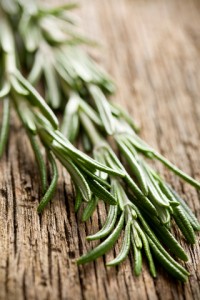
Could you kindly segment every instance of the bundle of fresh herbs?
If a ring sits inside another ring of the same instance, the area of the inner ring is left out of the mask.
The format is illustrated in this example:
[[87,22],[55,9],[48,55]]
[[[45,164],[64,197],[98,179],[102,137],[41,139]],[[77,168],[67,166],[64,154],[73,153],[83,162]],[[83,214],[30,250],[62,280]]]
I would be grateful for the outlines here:
[[[116,204],[116,199],[112,196],[110,192],[105,189],[106,183],[98,177],[94,175],[97,169],[104,172],[119,176],[124,176],[123,172],[117,171],[105,166],[89,157],[74,147],[59,130],[58,125],[58,120],[51,109],[40,95],[35,89],[24,77],[17,66],[17,62],[15,43],[12,30],[8,21],[7,17],[3,11],[1,11],[0,25],[2,29],[0,38],[2,67],[1,70],[1,78],[2,88],[0,92],[0,97],[4,103],[0,144],[1,153],[2,153],[7,139],[9,126],[9,119],[10,101],[12,102],[29,137],[38,165],[40,172],[44,196],[38,208],[38,212],[42,211],[44,207],[52,197],[56,186],[58,177],[56,163],[54,157],[57,157],[60,162],[67,168],[77,189],[81,194],[85,201],[91,201],[92,193],[96,194],[95,188],[97,184],[99,188],[98,193],[101,199],[111,204]],[[52,166],[53,176],[50,186],[47,189],[47,182],[46,167],[38,143],[39,138],[47,151],[49,160]]]
[[[109,204],[108,214],[105,223],[99,232],[88,237],[88,240],[104,239],[98,246],[77,260],[79,264],[88,262],[101,256],[114,246],[120,235],[124,231],[120,252],[114,260],[107,264],[111,266],[118,264],[126,258],[132,246],[134,257],[134,267],[136,276],[140,274],[142,263],[142,252],[146,255],[152,276],[157,276],[153,260],[153,256],[160,262],[167,271],[180,280],[185,281],[189,274],[165,249],[183,261],[187,261],[187,255],[171,232],[171,221],[174,220],[189,243],[195,244],[195,231],[200,230],[200,225],[195,217],[183,199],[147,164],[142,155],[150,159],[157,159],[177,175],[199,190],[200,183],[184,173],[139,138],[137,134],[137,127],[130,116],[121,108],[107,100],[107,96],[114,91],[114,84],[110,79],[87,54],[83,52],[78,44],[90,41],[75,33],[74,24],[67,11],[76,5],[70,4],[54,8],[47,8],[41,7],[34,1],[27,1],[19,0],[14,2],[10,0],[1,3],[1,24],[5,30],[1,37],[1,59],[3,67],[1,73],[2,88],[0,95],[4,103],[4,114],[0,139],[0,149],[2,154],[5,144],[8,130],[10,99],[13,103],[27,132],[37,159],[41,176],[44,196],[38,208],[39,213],[53,196],[58,176],[54,157],[58,158],[71,175],[76,189],[75,209],[77,212],[84,199],[83,222],[91,217],[99,201],[103,200]],[[46,187],[46,168],[37,141],[38,137],[47,151],[54,175],[49,188]],[[75,148],[70,142],[75,142],[80,137],[85,150],[92,152],[94,159],[90,158]],[[57,129],[57,119],[48,105],[63,112],[61,132]],[[43,82],[45,89],[45,97],[47,104],[31,85]],[[107,136],[113,136],[112,143],[117,145],[122,161],[115,154],[107,140]],[[17,59],[23,68],[30,72],[27,81],[16,67]],[[49,63],[44,63],[47,56]],[[129,168],[125,167],[127,161]]]

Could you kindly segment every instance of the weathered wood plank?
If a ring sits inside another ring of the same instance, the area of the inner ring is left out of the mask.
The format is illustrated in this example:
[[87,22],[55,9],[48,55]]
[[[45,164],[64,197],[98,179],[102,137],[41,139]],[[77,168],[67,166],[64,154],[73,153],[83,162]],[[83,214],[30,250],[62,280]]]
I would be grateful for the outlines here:
[[[158,265],[158,278],[153,280],[149,274],[146,264],[144,263],[142,276],[135,278],[132,269],[132,256],[117,268],[106,268],[104,263],[113,257],[112,250],[106,257],[88,265],[77,267],[75,259],[96,243],[86,243],[85,238],[87,234],[95,232],[105,217],[105,209],[103,205],[96,211],[93,218],[86,224],[81,223],[79,216],[74,215],[73,194],[69,177],[66,171],[60,168],[59,187],[53,202],[40,218],[37,214],[36,209],[40,195],[40,190],[37,169],[28,141],[15,115],[13,115],[11,133],[7,151],[0,163],[1,168],[0,193],[0,299],[147,299],[200,299],[200,246],[199,242],[193,247],[189,247],[176,229],[176,235],[190,257],[187,267],[191,274],[189,281],[185,285],[178,283],[171,278]],[[89,49],[92,54],[116,79],[118,90],[113,99],[125,106],[141,125],[142,129],[141,134],[143,138],[186,172],[200,180],[200,160],[199,156],[200,140],[200,35],[199,31],[200,21],[200,1],[174,0],[109,0],[81,0],[82,6],[78,12],[83,30],[91,37],[103,43],[101,48]],[[183,196],[200,220],[200,194],[165,170],[159,163],[153,163],[157,168]]]

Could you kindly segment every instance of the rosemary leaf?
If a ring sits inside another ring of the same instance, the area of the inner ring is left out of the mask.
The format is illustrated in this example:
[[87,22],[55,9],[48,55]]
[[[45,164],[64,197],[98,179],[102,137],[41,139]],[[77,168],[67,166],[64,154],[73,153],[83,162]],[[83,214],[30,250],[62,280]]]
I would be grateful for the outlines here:
[[1,128],[0,137],[0,159],[2,156],[8,139],[9,129],[10,111],[10,100],[9,98],[5,98],[4,100],[3,98],[3,112]]
[[49,160],[51,164],[53,175],[53,177],[49,187],[46,192],[37,208],[38,213],[42,213],[42,212],[52,198],[55,192],[57,184],[58,178],[58,173],[56,163],[54,158],[50,152],[49,155]]

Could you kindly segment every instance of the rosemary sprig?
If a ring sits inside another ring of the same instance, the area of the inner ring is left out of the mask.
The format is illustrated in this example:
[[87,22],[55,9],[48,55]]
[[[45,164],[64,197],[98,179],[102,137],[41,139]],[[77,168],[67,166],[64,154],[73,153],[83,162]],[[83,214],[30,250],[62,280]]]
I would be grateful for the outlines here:
[[[193,228],[199,230],[199,223],[186,204],[183,200],[178,200],[172,189],[168,187],[155,171],[154,171],[138,156],[137,149],[133,148],[131,144],[127,142],[126,135],[123,135],[120,131],[120,134],[116,133],[115,138],[124,156],[127,160],[132,171],[135,179],[138,185],[144,188],[145,185],[144,191],[148,193],[148,198],[155,208],[157,212],[157,215],[151,213],[151,211],[146,207],[142,201],[136,201],[138,200],[134,193],[127,201],[127,195],[125,204],[128,202],[134,205],[137,205],[141,212],[139,212],[145,229],[150,225],[159,238],[171,252],[181,259],[187,262],[187,255],[183,249],[170,232],[170,221],[172,216],[189,243],[195,243],[195,236]],[[181,280],[185,280],[187,276],[177,263],[173,261],[169,255],[166,257],[166,252],[158,241],[154,236],[153,241],[149,235],[146,237],[149,244],[144,244],[146,249],[150,249],[156,256],[156,257],[165,268],[169,272]],[[116,168],[124,168],[119,161],[113,163],[112,159],[108,159],[104,142],[100,141],[99,134],[95,133],[95,129],[91,119],[85,114],[83,118],[83,110],[81,107],[80,118],[87,133],[94,145],[97,143],[101,146],[95,146],[94,154],[95,158],[105,162],[109,165]],[[119,257],[113,262],[121,262],[121,259],[124,259],[128,252],[129,246],[129,242],[127,234],[125,234],[121,252],[119,253]],[[79,263],[84,263],[97,257],[97,253],[102,254],[100,245],[97,250],[93,250],[81,258]],[[123,206],[122,201],[125,197],[125,192],[118,187],[118,205],[123,212]],[[100,233],[99,238],[104,237],[104,231],[110,224],[111,230],[114,226],[114,220],[112,223],[108,213],[108,220]],[[140,269],[137,263],[138,259],[141,263],[141,255],[138,254],[138,250],[134,245],[134,249],[136,264],[136,274],[139,273],[138,269]],[[152,270],[152,262],[148,251],[146,254],[149,259],[151,273],[155,275],[155,274]],[[128,183],[126,180],[126,176],[130,177],[125,170],[124,181]],[[147,231],[151,237],[152,232],[149,226]],[[93,237],[98,239],[98,233]],[[125,228],[125,233],[129,232],[129,230]],[[184,203],[181,208],[180,202]],[[149,225],[143,220],[146,219]],[[143,244],[145,241],[143,236]],[[182,276],[179,272],[183,272]],[[130,127],[128,132],[131,132]],[[105,251],[108,251],[105,246]],[[190,218],[190,213],[192,214]]]
[[[186,204],[142,159],[141,154],[150,159],[157,159],[177,175],[199,190],[200,183],[195,180],[180,170],[139,138],[136,133],[138,128],[127,113],[119,107],[107,101],[107,96],[114,91],[114,85],[108,76],[84,52],[77,48],[77,44],[88,41],[77,35],[74,31],[71,20],[65,12],[70,6],[51,9],[41,8],[33,1],[19,1],[10,12],[4,6],[4,10],[9,14],[18,15],[17,29],[21,36],[21,50],[26,58],[31,56],[32,63],[27,66],[31,69],[29,80],[35,84],[44,77],[45,89],[48,102],[54,109],[61,109],[65,106],[63,119],[62,130],[68,140],[58,131],[56,118],[44,101],[36,92],[31,85],[19,72],[12,69],[13,63],[9,63],[9,76],[9,80],[3,81],[3,87],[0,93],[2,97],[6,96],[12,86],[15,105],[25,127],[33,134],[38,136],[47,150],[55,155],[68,170],[71,175],[76,187],[76,194],[75,211],[79,209],[83,199],[88,202],[82,216],[83,222],[91,216],[99,200],[102,199],[110,204],[110,208],[106,222],[100,232],[88,237],[89,240],[107,237],[99,246],[79,259],[78,263],[84,263],[97,258],[112,248],[124,228],[124,236],[120,254],[108,265],[114,265],[119,263],[127,257],[132,243],[134,253],[135,269],[136,276],[141,272],[142,259],[141,248],[143,248],[149,263],[151,274],[156,275],[151,251],[169,273],[183,281],[187,280],[188,272],[171,257],[162,246],[159,240],[174,254],[186,262],[187,256],[182,248],[170,232],[171,219],[175,220],[188,242],[195,243],[195,237],[194,230],[200,230],[200,225]],[[73,142],[78,136],[84,129],[83,141],[87,148],[92,148],[95,161],[79,151],[70,144],[69,140]],[[105,140],[107,136],[112,134],[121,154],[130,166],[130,175]],[[44,187],[45,177],[45,172],[42,172],[44,165],[37,147],[33,147],[41,170],[40,172]],[[53,179],[42,201],[45,205],[48,201],[45,196],[53,193],[57,177],[55,169]],[[42,62],[48,56],[49,60],[48,66]],[[7,61],[13,61],[12,54]],[[25,109],[20,109],[23,102]],[[6,42],[2,38],[2,46]],[[124,191],[127,184],[128,190]],[[3,47],[4,53],[7,47]],[[52,170],[54,164],[52,159]]]
[[[108,102],[105,93],[112,93],[114,90],[114,85],[108,76],[92,61],[90,57],[77,48],[72,46],[66,39],[59,41],[59,37],[55,42],[57,44],[52,46],[51,42],[42,30],[43,14],[41,16],[39,5],[34,8],[34,14],[29,12],[29,22],[33,24],[33,18],[37,18],[33,25],[40,33],[41,47],[37,46],[34,49],[36,52],[34,63],[29,79],[35,82],[41,78],[42,73],[44,74],[45,82],[47,86],[46,90],[52,95],[52,99],[57,99],[56,94],[60,93],[60,98],[62,98],[62,92],[66,97],[71,99],[70,93],[76,91],[84,99],[90,98],[92,104],[98,112],[101,124],[107,134],[115,134],[122,131],[122,134],[126,134],[127,139],[135,149],[149,158],[156,158],[177,175],[198,189],[200,188],[200,183],[195,180],[176,167],[160,154],[149,146],[136,135],[134,131],[138,129],[128,114],[121,108]],[[68,22],[66,22],[64,27],[60,26],[59,19],[59,14],[56,14],[55,20],[53,17],[52,25],[46,30],[50,31],[54,28],[58,28],[59,32],[63,34],[69,34],[68,29]],[[49,53],[50,60],[48,66],[49,69],[47,73],[41,68],[46,68],[45,64],[42,64],[43,58]],[[73,120],[76,134],[78,133],[78,127],[76,119],[76,113]],[[45,19],[52,18],[52,14],[46,9]],[[23,15],[27,15],[27,6],[23,5]],[[57,106],[52,102],[53,107],[57,108],[62,106],[61,102],[57,102]],[[30,50],[25,39],[23,40],[27,51]],[[65,121],[63,124],[63,132],[65,132]],[[63,12],[62,6],[59,12]],[[61,86],[57,83],[62,82]],[[50,76],[52,80],[48,80]]]
[[[149,263],[150,271],[152,276],[156,277],[156,272],[151,251],[155,254],[155,256],[166,269],[169,272],[179,279],[185,281],[188,275],[187,271],[183,268],[168,255],[166,259],[166,252],[161,244],[155,236],[150,228],[147,224],[138,208],[136,208],[137,202],[133,197],[129,198],[125,192],[121,179],[106,175],[107,180],[111,181],[111,192],[117,200],[117,206],[110,206],[109,212],[105,223],[100,231],[93,235],[87,237],[88,240],[92,240],[101,239],[107,237],[104,241],[91,251],[81,257],[78,261],[79,264],[86,263],[95,259],[104,254],[113,247],[122,232],[124,227],[124,231],[123,240],[120,252],[115,259],[107,263],[108,266],[113,266],[121,263],[127,256],[132,246],[134,254],[135,268],[135,274],[139,276],[142,266],[142,249],[143,249]],[[126,177],[126,172],[123,166],[111,149],[105,142],[95,128],[88,116],[80,108],[80,121],[94,145],[94,157],[98,160],[117,170],[121,168],[125,173],[124,181]],[[146,214],[146,219],[151,221],[149,223],[153,229],[160,227],[161,229],[163,242],[168,248],[173,253],[182,260],[187,261],[187,256],[185,252],[178,242],[174,238],[165,224],[161,225],[162,220],[158,220],[159,215],[153,218]],[[100,174],[98,175],[105,179],[105,174]],[[145,207],[142,202],[140,207],[144,208]],[[177,207],[179,205],[176,201]],[[120,216],[118,220],[118,215]]]
[[[57,184],[58,176],[56,164],[54,157],[55,155],[71,175],[77,189],[81,194],[85,201],[91,201],[92,193],[102,197],[100,198],[113,205],[116,204],[116,200],[98,177],[94,178],[92,173],[100,170],[106,173],[110,173],[114,176],[124,176],[123,172],[112,169],[94,160],[74,147],[63,135],[58,128],[58,120],[50,108],[45,101],[29,82],[26,80],[17,67],[16,58],[15,42],[12,29],[6,16],[2,10],[1,12],[0,26],[4,29],[6,35],[0,34],[1,58],[3,62],[3,68],[1,80],[4,83],[0,93],[4,103],[4,113],[0,138],[0,150],[2,151],[5,146],[7,136],[10,104],[8,98],[12,101],[17,112],[27,133],[37,160],[42,182],[42,188],[44,195],[42,200],[38,208],[38,212],[41,212],[53,196]],[[41,141],[48,153],[48,159],[52,167],[53,177],[50,185],[47,189],[46,168],[37,140]],[[84,169],[90,170],[85,177]],[[100,189],[96,191],[93,187],[97,185]]]

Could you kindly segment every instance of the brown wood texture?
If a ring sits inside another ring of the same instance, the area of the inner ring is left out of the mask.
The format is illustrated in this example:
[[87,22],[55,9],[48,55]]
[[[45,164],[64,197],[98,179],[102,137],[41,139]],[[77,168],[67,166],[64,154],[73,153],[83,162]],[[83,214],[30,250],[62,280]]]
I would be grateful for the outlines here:
[[[179,283],[172,278],[157,264],[158,276],[155,280],[149,274],[147,265],[144,261],[142,274],[138,279],[134,276],[131,256],[118,268],[106,268],[105,264],[118,250],[118,246],[105,257],[87,265],[78,267],[75,258],[96,244],[86,242],[85,238],[88,233],[96,232],[105,218],[105,209],[102,205],[94,214],[93,218],[85,224],[81,223],[80,216],[74,213],[73,194],[69,176],[65,170],[59,169],[60,177],[56,196],[40,218],[36,211],[41,192],[39,186],[38,172],[32,152],[24,131],[13,114],[10,138],[6,153],[0,163],[1,176],[0,181],[0,299],[53,299],[148,299],[152,300],[161,299],[200,299],[200,250],[199,235],[195,247],[188,246],[176,228],[174,233],[190,257],[186,267],[192,275],[186,284]],[[100,41],[102,46],[90,50],[95,59],[111,73],[117,84],[117,92],[113,98],[132,114],[141,126],[141,135],[144,139],[187,173],[200,180],[200,28],[200,4],[198,0],[86,0],[81,0],[81,8],[77,11],[83,31],[90,37]],[[158,163],[152,163],[187,201],[200,220],[200,195],[195,189],[184,183]]]

